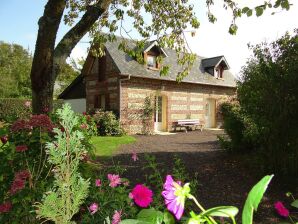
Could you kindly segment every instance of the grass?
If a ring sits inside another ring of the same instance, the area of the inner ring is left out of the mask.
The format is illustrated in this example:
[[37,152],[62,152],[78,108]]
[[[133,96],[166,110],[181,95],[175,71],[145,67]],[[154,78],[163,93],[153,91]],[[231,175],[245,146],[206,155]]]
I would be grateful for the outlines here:
[[123,136],[119,137],[107,136],[93,136],[91,140],[95,148],[95,155],[98,156],[111,156],[121,145],[128,144],[136,142],[136,138],[135,138],[131,136]]

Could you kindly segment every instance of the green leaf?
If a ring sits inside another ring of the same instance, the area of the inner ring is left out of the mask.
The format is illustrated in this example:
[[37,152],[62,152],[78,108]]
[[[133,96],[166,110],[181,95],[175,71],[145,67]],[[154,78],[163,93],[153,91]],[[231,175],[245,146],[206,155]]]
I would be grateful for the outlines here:
[[252,16],[253,12],[250,8],[246,13],[247,17],[248,17]]
[[268,185],[273,177],[273,175],[268,175],[264,177],[251,189],[251,190],[249,193],[245,203],[242,215],[242,224],[252,224],[253,217],[253,213],[254,209],[256,211],[266,189],[267,189]]
[[153,223],[148,222],[135,219],[125,219],[127,220],[123,220],[119,223],[122,224],[151,224]]
[[263,9],[262,7],[257,7],[255,8],[256,14],[257,18],[258,17],[262,15],[264,10]]
[[205,216],[209,216],[224,217],[235,217],[238,213],[239,212],[238,208],[237,208],[233,206],[218,206],[220,207],[216,207],[209,209],[199,215]]
[[298,208],[298,199],[294,201],[291,203],[291,207],[292,206],[296,208]]
[[248,7],[245,7],[241,10],[243,11],[241,12],[246,14],[250,9]]
[[175,224],[175,219],[172,214],[166,211],[167,212],[164,212],[163,220],[164,224]]
[[148,209],[144,209],[139,212],[137,216],[137,219],[142,221],[149,222],[152,224],[161,224],[163,219],[163,213],[152,208]]

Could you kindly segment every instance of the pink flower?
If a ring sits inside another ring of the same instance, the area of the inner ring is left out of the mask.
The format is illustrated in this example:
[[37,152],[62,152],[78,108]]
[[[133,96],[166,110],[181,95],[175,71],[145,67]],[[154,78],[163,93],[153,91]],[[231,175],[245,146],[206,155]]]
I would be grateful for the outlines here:
[[119,224],[121,221],[122,210],[118,211],[115,211],[114,215],[113,216],[112,224]]
[[25,187],[25,183],[27,179],[28,178],[30,177],[30,173],[26,170],[21,170],[23,171],[20,171],[16,173],[15,174],[14,180],[10,188],[10,191],[9,191],[11,195],[13,195],[17,193],[17,192],[21,190]]
[[95,214],[97,212],[99,208],[97,203],[92,203],[89,207],[89,208],[91,215]]
[[286,208],[285,207],[281,201],[279,201],[274,204],[274,205],[277,212],[280,216],[284,217],[288,217],[289,215],[289,210]]
[[87,129],[89,127],[85,124],[81,124],[80,127],[82,129]]
[[2,204],[0,204],[0,215],[2,213],[6,213],[10,211],[12,207],[12,203],[10,202],[6,202]]
[[101,185],[101,180],[100,179],[96,179],[95,181],[95,185],[98,187],[102,186]]
[[132,155],[131,159],[132,158],[134,162],[138,160],[138,157],[136,152],[133,152]]
[[124,186],[129,186],[129,181],[126,181],[124,182],[123,183]]
[[119,175],[112,174],[108,174],[108,178],[110,182],[109,186],[113,188],[116,187],[121,184],[121,177],[120,179]]
[[1,138],[0,139],[3,145],[7,143],[8,139],[9,138],[5,135],[6,136],[1,136]]
[[20,145],[16,146],[16,151],[19,152],[23,152],[28,150],[28,147],[25,145]]
[[152,198],[153,194],[153,192],[148,188],[141,184],[137,184],[132,191],[130,196],[131,196],[135,203],[139,206],[144,208],[148,207],[153,200]]
[[31,102],[29,101],[25,101],[24,106],[28,108],[32,107],[31,106]]

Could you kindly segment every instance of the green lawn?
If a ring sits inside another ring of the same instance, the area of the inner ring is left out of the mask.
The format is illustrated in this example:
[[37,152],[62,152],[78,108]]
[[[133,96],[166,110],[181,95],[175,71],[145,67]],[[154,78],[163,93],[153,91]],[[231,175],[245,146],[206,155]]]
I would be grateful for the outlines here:
[[127,144],[129,144],[135,142],[136,140],[134,137],[130,136],[112,137],[114,136],[93,136],[91,140],[95,148],[95,155],[98,156],[110,156],[118,149],[120,145]]

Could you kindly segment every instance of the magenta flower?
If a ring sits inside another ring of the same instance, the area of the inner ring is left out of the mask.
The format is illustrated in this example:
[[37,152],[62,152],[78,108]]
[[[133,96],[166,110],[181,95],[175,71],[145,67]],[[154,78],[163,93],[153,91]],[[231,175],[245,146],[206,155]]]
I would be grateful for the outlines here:
[[189,189],[189,184],[186,184],[182,187],[180,182],[175,182],[172,177],[171,175],[167,175],[166,180],[164,184],[164,190],[162,193],[163,198],[164,196],[166,206],[169,211],[173,213],[177,220],[180,220],[183,214],[184,210],[185,198],[189,196],[190,188]]
[[136,152],[133,152],[132,155],[131,159],[132,158],[134,162],[138,160],[138,157]]
[[0,215],[2,213],[6,213],[10,211],[12,207],[12,203],[10,202],[6,202],[2,204],[0,204]]
[[274,205],[277,212],[280,216],[284,217],[288,217],[289,215],[289,210],[286,208],[285,207],[281,201],[279,201],[274,204]]
[[23,152],[29,149],[28,148],[26,145],[19,145],[17,146],[16,147],[16,151],[19,152]]
[[118,211],[115,211],[114,216],[113,214],[112,224],[119,224],[121,222],[122,210]]
[[129,195],[130,199],[131,197],[137,205],[144,208],[148,207],[153,200],[152,198],[153,194],[153,193],[150,189],[145,186],[141,184],[137,184]]
[[8,139],[9,138],[5,135],[6,136],[1,136],[1,138],[0,139],[3,145],[7,143]]
[[89,207],[89,208],[91,215],[95,214],[98,210],[99,208],[98,204],[96,203],[92,203]]
[[108,178],[110,182],[109,186],[113,188],[116,187],[121,184],[121,177],[120,179],[119,175],[112,174],[108,174]]
[[95,181],[95,185],[98,187],[102,186],[101,185],[101,180],[100,179],[96,179]]

